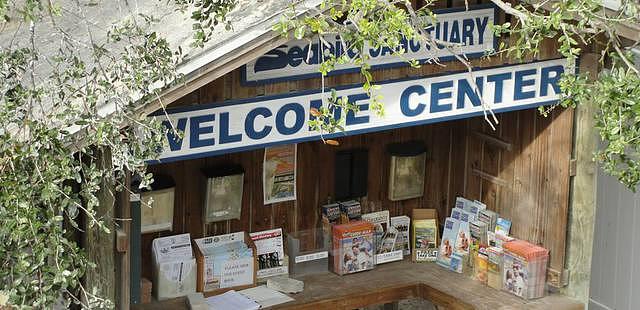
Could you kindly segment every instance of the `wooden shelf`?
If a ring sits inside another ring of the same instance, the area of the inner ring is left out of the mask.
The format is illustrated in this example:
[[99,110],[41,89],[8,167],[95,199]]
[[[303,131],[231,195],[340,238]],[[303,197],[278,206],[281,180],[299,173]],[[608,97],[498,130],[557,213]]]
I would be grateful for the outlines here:
[[[527,301],[510,294],[490,288],[461,274],[448,271],[432,263],[415,263],[404,261],[382,265],[371,271],[343,276],[327,273],[306,276],[299,279],[305,282],[305,288],[303,292],[292,296],[295,301],[275,307],[274,309],[352,309],[369,305],[382,304],[409,298],[423,298],[437,305],[452,309],[552,309],[583,310],[585,305],[562,295],[553,294],[539,299]],[[184,297],[160,303],[133,306],[133,309],[188,309]]]

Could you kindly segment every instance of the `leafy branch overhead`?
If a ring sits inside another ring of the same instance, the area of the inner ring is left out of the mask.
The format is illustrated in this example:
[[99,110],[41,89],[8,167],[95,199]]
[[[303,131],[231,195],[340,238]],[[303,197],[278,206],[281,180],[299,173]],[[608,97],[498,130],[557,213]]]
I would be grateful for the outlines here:
[[[74,236],[75,232],[99,229],[106,233],[118,227],[121,221],[105,221],[104,215],[97,212],[99,188],[106,182],[116,184],[116,191],[125,190],[124,176],[127,171],[140,175],[142,187],[148,185],[152,177],[145,171],[145,160],[156,158],[167,130],[158,122],[139,115],[139,109],[147,100],[158,100],[163,85],[180,82],[177,67],[183,60],[182,46],[174,46],[157,27],[173,27],[163,24],[162,18],[177,12],[186,13],[181,18],[192,26],[192,46],[213,45],[213,31],[229,27],[228,14],[237,10],[258,10],[260,6],[239,6],[239,0],[146,0],[130,1],[32,0],[14,1],[0,0],[0,173],[0,285],[0,302],[24,308],[51,308],[55,302],[74,303],[91,308],[108,308],[114,305],[97,288],[81,286],[82,277],[96,264],[87,258]],[[598,113],[596,123],[605,145],[598,157],[605,169],[633,189],[640,179],[640,131],[639,78],[635,60],[626,48],[638,43],[618,37],[617,25],[640,24],[637,3],[623,0],[620,12],[604,12],[599,0],[571,0],[535,2],[514,6],[499,0],[491,1],[512,16],[510,24],[493,26],[497,35],[512,36],[513,40],[492,53],[499,56],[521,58],[537,55],[545,38],[559,40],[561,53],[572,61],[577,60],[586,47],[596,46],[602,54],[601,64],[609,70],[594,81],[582,76],[565,76],[560,84],[564,93],[562,105],[596,104]],[[309,17],[295,18],[296,6],[275,28],[283,34],[318,42],[324,46],[326,36],[340,35],[343,49],[357,51],[354,57],[323,52],[321,70],[325,75],[339,65],[350,62],[360,65],[365,87],[371,98],[370,108],[380,115],[384,112],[371,71],[370,60],[364,50],[369,47],[388,49],[415,68],[423,64],[406,57],[402,42],[408,37],[431,47],[440,46],[448,51],[473,74],[468,60],[458,52],[459,44],[435,40],[425,29],[434,23],[433,0],[420,8],[413,8],[407,0],[325,0]],[[324,97],[330,104],[311,112],[316,118],[311,124],[323,132],[342,130],[343,120],[332,117],[336,108],[356,110],[355,106],[329,89]],[[99,159],[104,150],[110,150],[112,167],[102,165]],[[104,12],[114,13],[119,20],[109,24],[103,24]],[[151,7],[166,9],[158,14],[146,13]],[[486,119],[495,123],[488,105]],[[434,57],[428,63],[447,66]]]

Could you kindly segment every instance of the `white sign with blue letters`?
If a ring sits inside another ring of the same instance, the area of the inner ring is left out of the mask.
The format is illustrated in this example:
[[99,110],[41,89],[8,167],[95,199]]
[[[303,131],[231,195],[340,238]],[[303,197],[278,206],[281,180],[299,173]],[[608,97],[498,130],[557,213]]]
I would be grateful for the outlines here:
[[[426,29],[435,39],[453,43],[459,43],[463,46],[456,47],[455,51],[469,58],[481,57],[487,51],[496,49],[497,39],[493,34],[490,27],[496,19],[497,8],[492,5],[472,6],[468,12],[463,8],[436,10],[437,18],[437,23]],[[320,76],[319,65],[322,61],[319,51],[319,41],[310,45],[308,40],[293,40],[278,47],[244,66],[243,71],[243,83],[248,84],[268,83],[283,80],[299,79]],[[401,45],[405,52],[403,57],[424,62],[429,59],[438,58],[441,62],[455,58],[448,50],[441,46],[433,49],[415,40],[402,40]],[[374,68],[408,66],[398,57],[393,55],[392,50],[387,47],[365,49],[370,58],[368,62]],[[339,36],[328,36],[324,39],[330,44],[323,48],[336,56],[347,54],[352,60],[357,52],[351,49],[345,51]],[[337,66],[330,74],[359,71],[360,67],[351,63]]]
[[[320,107],[323,103],[321,90],[314,90],[275,96],[260,97],[214,104],[192,106],[168,110],[169,117],[175,127],[184,133],[183,138],[176,137],[171,133],[167,134],[168,146],[160,156],[161,162],[201,157],[266,147],[272,145],[294,143],[320,139],[320,133],[310,128],[307,121],[311,118],[310,109]],[[350,111],[346,115],[345,131],[332,134],[325,134],[324,138],[330,138],[469,117],[483,114],[480,97],[474,92],[473,82],[468,72],[381,82],[381,88],[374,94],[382,96],[385,115],[380,118],[370,110],[368,97],[360,84],[337,88],[339,97],[346,96],[350,102],[358,105],[359,112]],[[485,103],[495,112],[526,109],[557,102],[560,91],[558,84],[561,74],[567,70],[565,58],[476,70],[474,77]],[[161,118],[166,126],[170,125],[161,111],[153,117]],[[334,115],[340,118],[342,111],[335,110]]]

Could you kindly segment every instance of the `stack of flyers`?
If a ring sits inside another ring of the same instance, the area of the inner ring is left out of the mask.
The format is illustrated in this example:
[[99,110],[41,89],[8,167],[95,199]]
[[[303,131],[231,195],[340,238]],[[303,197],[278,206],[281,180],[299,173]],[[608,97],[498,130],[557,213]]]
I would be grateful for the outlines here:
[[486,210],[481,210],[478,215],[478,220],[487,223],[487,230],[491,232],[494,232],[498,215],[497,213],[490,210],[484,209]]
[[388,230],[389,226],[389,211],[387,210],[380,211],[364,214],[361,217],[362,220],[372,223],[374,226],[374,231],[375,243],[377,247],[382,243],[383,237]]
[[487,227],[486,223],[479,221],[476,221],[469,223],[471,241],[470,250],[470,265],[475,266],[474,259],[478,254],[480,250],[487,247],[488,243],[487,231],[486,227]]
[[345,218],[345,221],[359,220],[361,217],[361,206],[359,202],[354,200],[339,203],[342,216]]
[[333,204],[329,204],[321,206],[323,220],[325,218],[328,223],[335,223],[339,221],[340,217],[340,205],[337,203],[331,203]]
[[503,251],[501,248],[493,247],[489,247],[487,250],[488,263],[487,284],[491,287],[499,290],[502,289],[502,261]]
[[390,227],[383,235],[380,241],[377,245],[377,249],[376,252],[377,254],[388,253],[394,251],[397,240],[400,234],[392,227]]
[[257,274],[258,278],[263,278],[278,275],[288,274],[288,270],[284,263],[283,233],[281,228],[250,233],[250,236],[256,247],[258,263],[258,269]]
[[455,248],[455,252],[465,256],[469,256],[470,244],[470,237],[469,218],[469,214],[463,212],[460,219],[459,224],[458,231],[456,237]]
[[529,299],[544,297],[546,277],[546,267],[550,252],[546,249],[523,240],[514,240],[504,244],[503,268],[502,277],[504,290],[523,298]]
[[467,209],[467,211],[474,202],[470,200],[466,199],[462,197],[456,197],[455,208],[462,209]]
[[508,236],[510,231],[511,223],[512,222],[507,219],[499,217],[496,222],[495,233],[499,235],[506,236]]
[[487,253],[486,248],[483,248],[478,251],[478,253],[475,257],[475,264],[474,268],[475,272],[475,279],[487,285],[488,275],[488,257]]
[[445,268],[450,268],[451,258],[455,244],[457,234],[459,229],[460,221],[454,218],[448,217],[445,221],[444,226],[443,233],[440,246],[438,251],[436,263]]
[[409,234],[410,218],[407,216],[397,216],[390,218],[390,226],[395,228],[395,230],[399,232],[399,237],[396,243],[396,250],[403,250],[404,255],[411,255],[410,242],[409,243],[410,238]]
[[375,264],[375,258],[373,240],[373,224],[363,221],[355,221],[349,223],[333,226],[332,258],[333,264],[333,271],[340,275],[363,271],[373,269]]
[[437,236],[437,227],[435,219],[423,219],[419,220],[414,220],[413,227],[414,248],[416,252],[416,256],[415,261],[417,262],[432,261],[430,262],[436,261],[438,254],[438,249],[436,244]]

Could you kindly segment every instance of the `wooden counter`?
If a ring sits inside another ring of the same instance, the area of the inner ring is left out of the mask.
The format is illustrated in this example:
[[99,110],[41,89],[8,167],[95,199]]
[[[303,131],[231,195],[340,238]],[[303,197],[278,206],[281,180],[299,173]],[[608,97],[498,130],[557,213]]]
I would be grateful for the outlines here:
[[[352,309],[366,306],[386,303],[411,298],[423,298],[438,306],[448,309],[554,309],[581,310],[585,308],[583,304],[561,295],[552,295],[539,299],[527,301],[510,294],[490,288],[461,274],[448,271],[432,263],[414,263],[404,261],[378,266],[375,270],[344,276],[339,276],[332,273],[327,273],[307,276],[300,278],[305,284],[305,290],[301,293],[292,296],[295,301],[278,306],[273,309]],[[133,309],[187,309],[185,298],[178,298],[164,302],[133,306]]]

